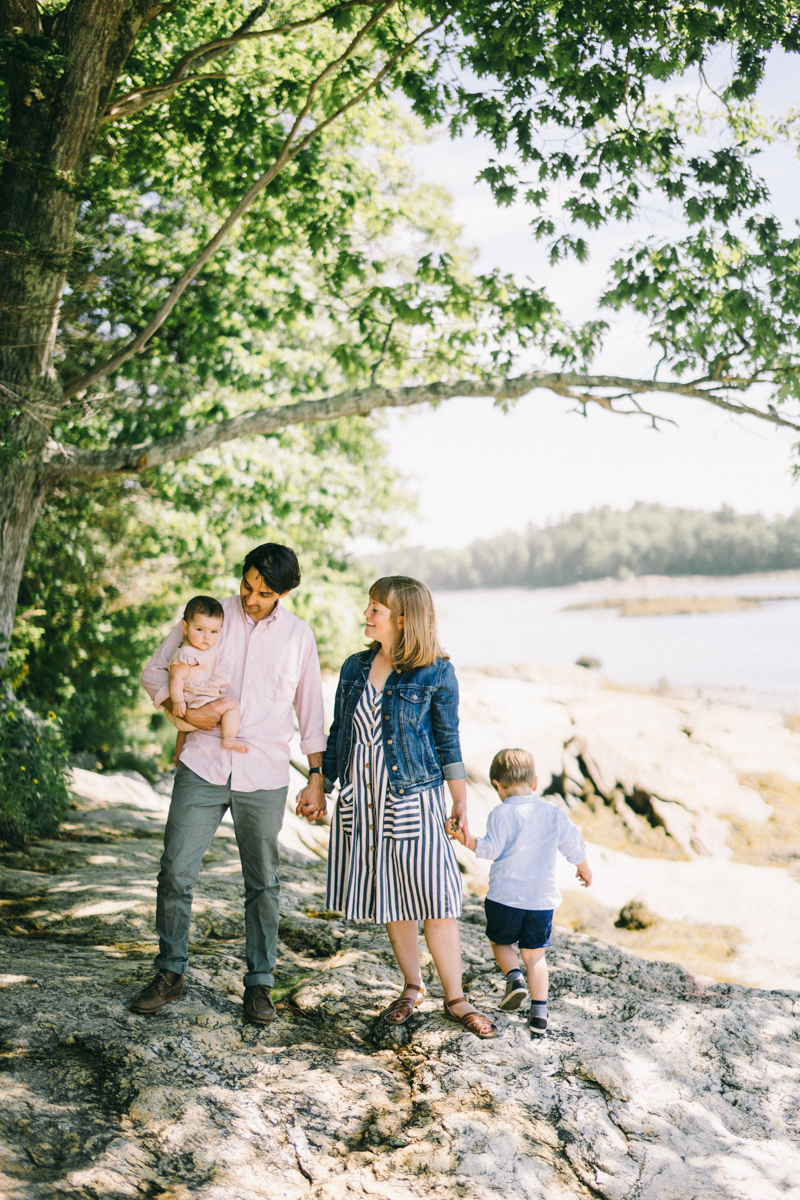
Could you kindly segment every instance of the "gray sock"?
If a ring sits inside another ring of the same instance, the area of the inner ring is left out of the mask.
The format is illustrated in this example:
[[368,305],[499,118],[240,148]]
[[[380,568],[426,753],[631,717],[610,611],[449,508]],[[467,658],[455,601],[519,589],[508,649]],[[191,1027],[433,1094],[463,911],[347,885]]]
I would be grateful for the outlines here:
[[530,1004],[530,1015],[536,1017],[546,1019],[548,1015],[547,1006],[547,1001],[541,1002],[534,1001],[532,1000]]
[[521,969],[517,967],[510,970],[506,975],[506,979],[510,982],[517,976],[522,977],[522,973]]

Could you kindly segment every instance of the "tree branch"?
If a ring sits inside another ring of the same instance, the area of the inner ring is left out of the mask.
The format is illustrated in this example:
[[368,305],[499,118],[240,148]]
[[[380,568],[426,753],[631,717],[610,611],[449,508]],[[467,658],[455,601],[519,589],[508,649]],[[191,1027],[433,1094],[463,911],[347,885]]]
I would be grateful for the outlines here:
[[[615,398],[587,393],[586,388],[622,388],[624,397],[655,392],[690,396],[714,404],[741,415],[750,415],[800,432],[800,426],[776,414],[733,403],[695,385],[563,372],[536,371],[512,378],[493,377],[395,388],[372,387],[346,392],[322,399],[260,409],[146,444],[91,451],[68,446],[50,444],[49,473],[53,480],[69,476],[97,477],[112,474],[135,474],[170,462],[189,458],[204,450],[243,437],[272,434],[291,425],[331,421],[351,415],[366,415],[377,408],[402,407],[438,402],[455,397],[493,397],[497,400],[515,400],[541,387],[584,404],[595,403],[614,413],[628,412],[614,407]],[[640,410],[642,414],[661,421],[655,414]]]
[[131,116],[158,102],[171,99],[179,87],[205,79],[225,78],[224,73],[197,73],[197,69],[214,60],[227,54],[242,42],[272,36],[284,35],[314,24],[336,13],[352,7],[377,7],[381,0],[344,0],[344,2],[325,9],[311,18],[254,31],[252,27],[268,8],[268,4],[260,4],[231,35],[198,46],[181,58],[167,77],[159,83],[134,89],[110,102],[101,116],[101,124]]
[[64,388],[62,396],[67,399],[109,374],[129,358],[144,349],[149,339],[165,321],[186,289],[210,259],[230,231],[257,198],[287,164],[291,161],[322,131],[376,88],[398,60],[447,19],[449,11],[434,25],[427,28],[415,38],[401,46],[376,75],[346,103],[317,125],[293,147],[294,138],[313,104],[317,92],[326,79],[350,58],[370,31],[390,9],[396,6],[399,0],[385,0],[380,9],[358,32],[342,54],[326,66],[311,84],[304,105],[297,116],[277,158],[269,169],[251,188],[235,207],[211,239],[173,287],[165,300],[144,328],[124,346],[103,363],[99,364]]

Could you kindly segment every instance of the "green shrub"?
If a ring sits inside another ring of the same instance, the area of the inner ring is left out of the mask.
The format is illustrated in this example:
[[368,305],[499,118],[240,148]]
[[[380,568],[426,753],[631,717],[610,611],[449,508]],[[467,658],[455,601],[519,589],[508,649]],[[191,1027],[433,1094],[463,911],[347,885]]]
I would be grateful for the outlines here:
[[15,846],[21,846],[28,836],[45,836],[55,833],[66,811],[68,798],[65,774],[68,766],[66,747],[55,714],[49,712],[46,718],[40,718],[13,697],[0,697],[0,839]]

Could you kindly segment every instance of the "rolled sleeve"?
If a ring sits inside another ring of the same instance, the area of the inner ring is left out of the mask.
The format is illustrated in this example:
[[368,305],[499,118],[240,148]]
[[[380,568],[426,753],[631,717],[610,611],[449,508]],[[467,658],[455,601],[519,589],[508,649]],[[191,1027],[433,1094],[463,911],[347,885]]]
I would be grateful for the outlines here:
[[443,775],[445,780],[457,780],[466,778],[466,770],[463,762],[454,762],[456,763],[442,764]]
[[179,621],[144,668],[141,678],[141,682],[151,699],[155,708],[160,709],[164,702],[169,696],[169,661],[175,651],[183,641],[183,624]]
[[303,669],[295,692],[294,705],[301,737],[300,748],[304,755],[324,753],[327,745],[327,738],[324,731],[324,709],[321,680],[321,674],[316,643],[311,635]]
[[489,837],[480,837],[476,838],[476,847],[474,852],[477,858],[486,859],[493,862],[497,856],[498,850]]

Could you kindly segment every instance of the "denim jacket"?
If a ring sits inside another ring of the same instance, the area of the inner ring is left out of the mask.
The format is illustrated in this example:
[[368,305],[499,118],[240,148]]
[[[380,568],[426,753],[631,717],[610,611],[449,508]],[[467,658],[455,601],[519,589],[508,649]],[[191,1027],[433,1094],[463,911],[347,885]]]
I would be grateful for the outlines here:
[[[392,671],[384,686],[381,705],[381,724],[383,747],[389,779],[389,792],[396,796],[437,786],[444,780],[465,778],[458,732],[458,686],[452,663],[440,657],[431,665],[404,671]],[[334,716],[323,761],[326,791],[330,791],[337,779],[344,785],[348,778],[353,736],[353,717],[364,690],[376,650],[366,650],[349,657],[342,666],[336,694]]]

